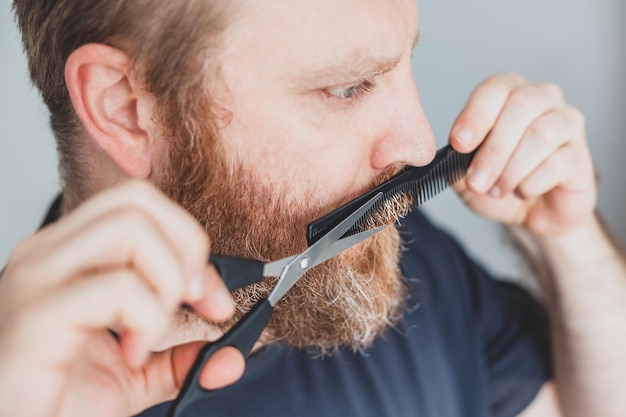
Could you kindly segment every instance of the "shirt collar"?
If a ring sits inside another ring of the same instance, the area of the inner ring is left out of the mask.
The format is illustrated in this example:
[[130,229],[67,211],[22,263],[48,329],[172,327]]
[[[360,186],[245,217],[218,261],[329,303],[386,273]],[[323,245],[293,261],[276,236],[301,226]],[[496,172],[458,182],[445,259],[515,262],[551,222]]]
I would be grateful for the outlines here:
[[50,206],[44,219],[40,227],[40,229],[58,220],[61,216],[62,207],[63,201],[63,195],[60,193],[53,202]]

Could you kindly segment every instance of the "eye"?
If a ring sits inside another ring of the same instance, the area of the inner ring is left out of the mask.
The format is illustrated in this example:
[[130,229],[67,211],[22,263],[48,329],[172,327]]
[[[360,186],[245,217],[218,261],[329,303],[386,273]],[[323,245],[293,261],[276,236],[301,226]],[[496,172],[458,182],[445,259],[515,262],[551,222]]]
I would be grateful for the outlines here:
[[326,90],[328,94],[339,99],[344,100],[355,99],[372,90],[374,86],[374,83],[368,80],[367,80],[355,85],[347,87],[338,87],[330,88]]

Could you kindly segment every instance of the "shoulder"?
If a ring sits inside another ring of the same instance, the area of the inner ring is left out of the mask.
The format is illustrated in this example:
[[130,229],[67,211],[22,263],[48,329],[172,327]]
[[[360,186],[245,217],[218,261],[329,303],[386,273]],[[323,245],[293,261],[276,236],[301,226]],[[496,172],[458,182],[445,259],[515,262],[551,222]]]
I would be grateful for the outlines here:
[[447,360],[452,361],[461,378],[468,377],[469,373],[458,370],[467,368],[467,363],[473,361],[480,366],[474,369],[473,380],[478,374],[485,385],[488,404],[494,415],[516,415],[530,402],[550,374],[550,361],[547,322],[543,309],[529,294],[517,285],[493,279],[483,267],[469,257],[455,239],[429,221],[423,213],[417,212],[407,217],[400,228],[405,242],[401,263],[403,272],[410,285],[410,305],[417,306],[414,310],[408,309],[405,317],[408,324],[430,330],[428,336],[449,354]]

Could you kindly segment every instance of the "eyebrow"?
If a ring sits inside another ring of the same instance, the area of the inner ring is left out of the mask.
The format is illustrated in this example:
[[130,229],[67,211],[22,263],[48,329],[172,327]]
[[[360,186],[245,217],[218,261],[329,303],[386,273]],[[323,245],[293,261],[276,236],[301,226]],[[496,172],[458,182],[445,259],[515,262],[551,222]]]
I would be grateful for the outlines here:
[[[401,60],[404,52],[392,57],[380,58],[369,56],[361,50],[354,53],[353,57],[349,62],[331,66],[307,75],[306,78],[308,84],[340,84],[358,81],[359,80],[370,79],[389,72],[398,66]],[[415,49],[420,40],[420,32],[418,29],[412,42],[411,50]]]

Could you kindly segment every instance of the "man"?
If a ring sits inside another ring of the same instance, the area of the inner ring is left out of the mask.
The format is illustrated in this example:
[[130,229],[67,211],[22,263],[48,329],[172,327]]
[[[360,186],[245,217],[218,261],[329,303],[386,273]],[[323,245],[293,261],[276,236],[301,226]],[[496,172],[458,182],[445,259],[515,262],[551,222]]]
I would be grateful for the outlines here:
[[[417,40],[417,12],[412,1],[322,0],[315,2],[128,1],[16,0],[14,5],[34,81],[49,108],[60,151],[63,195],[48,216],[48,226],[16,247],[0,281],[0,416],[121,416],[139,413],[174,396],[202,342],[215,339],[272,286],[270,282],[234,293],[236,309],[213,267],[205,264],[209,251],[269,260],[295,253],[305,248],[305,224],[394,175],[404,164],[425,165],[433,158],[435,143],[416,94],[409,58]],[[261,415],[576,416],[619,415],[626,405],[618,390],[624,369],[626,272],[623,258],[608,239],[594,213],[597,192],[581,114],[565,103],[557,86],[532,84],[516,74],[493,76],[477,87],[452,128],[450,143],[463,153],[481,147],[459,192],[470,208],[489,218],[510,225],[541,273],[550,323],[553,372],[549,373],[540,312],[522,290],[490,280],[455,244],[418,214],[408,217],[400,232],[392,227],[312,271],[282,301],[239,382],[191,410],[188,415]],[[224,387],[242,376],[243,358],[227,347],[214,355],[200,381],[207,388]],[[145,416],[163,415],[166,403],[145,412]]]

